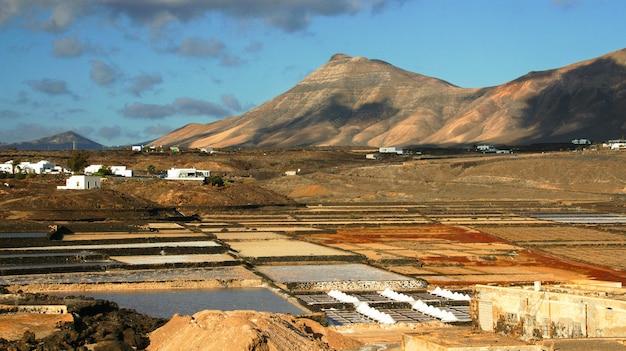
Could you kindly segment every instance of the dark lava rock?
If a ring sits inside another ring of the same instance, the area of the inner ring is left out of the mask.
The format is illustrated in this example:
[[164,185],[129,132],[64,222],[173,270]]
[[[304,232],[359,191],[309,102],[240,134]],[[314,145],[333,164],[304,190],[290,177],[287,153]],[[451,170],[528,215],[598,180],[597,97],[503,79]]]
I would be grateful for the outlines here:
[[86,345],[94,345],[93,350],[100,351],[116,350],[120,351],[133,350],[145,350],[149,344],[148,333],[159,328],[166,323],[168,319],[150,317],[130,309],[119,308],[114,302],[83,297],[57,297],[40,294],[23,294],[13,303],[22,304],[64,304],[68,306],[68,312],[74,314],[74,322],[60,326],[60,330],[47,337],[37,340],[34,333],[27,331],[20,341],[11,341],[0,339],[0,350],[36,351],[87,350]]

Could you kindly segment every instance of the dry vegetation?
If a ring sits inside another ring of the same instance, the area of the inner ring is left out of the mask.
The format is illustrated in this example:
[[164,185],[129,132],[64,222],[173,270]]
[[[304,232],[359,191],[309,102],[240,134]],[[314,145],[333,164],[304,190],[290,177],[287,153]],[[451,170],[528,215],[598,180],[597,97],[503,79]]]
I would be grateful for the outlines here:
[[[228,150],[212,155],[195,152],[184,152],[180,154],[134,153],[127,151],[104,151],[88,153],[90,164],[125,165],[139,176],[131,179],[109,177],[100,191],[77,192],[57,190],[55,186],[65,184],[62,176],[38,176],[21,180],[4,179],[13,188],[0,188],[0,216],[4,219],[37,217],[27,211],[88,209],[101,210],[136,210],[154,207],[186,209],[190,211],[220,207],[279,205],[299,203],[402,203],[480,201],[532,201],[574,204],[594,203],[598,206],[608,206],[613,212],[625,209],[626,173],[622,172],[626,154],[605,151],[591,152],[563,152],[510,155],[487,155],[464,152],[453,155],[425,151],[423,155],[388,157],[382,160],[365,160],[365,153],[341,149],[243,150]],[[161,180],[146,171],[150,166],[160,173],[172,167],[193,167],[210,170],[228,181],[228,186],[220,188],[191,183]],[[38,161],[44,159],[62,165],[66,164],[69,152],[33,152],[3,151],[0,160]],[[285,176],[284,171],[299,170],[298,176]]]

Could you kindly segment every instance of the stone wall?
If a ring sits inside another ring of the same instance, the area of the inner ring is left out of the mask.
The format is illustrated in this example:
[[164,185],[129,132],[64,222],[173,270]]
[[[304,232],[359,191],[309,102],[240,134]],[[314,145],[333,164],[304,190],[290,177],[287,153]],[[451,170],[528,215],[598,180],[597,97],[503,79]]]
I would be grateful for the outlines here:
[[400,280],[388,281],[384,280],[378,281],[369,281],[365,280],[355,281],[337,281],[317,282],[313,281],[307,282],[294,282],[286,283],[286,286],[289,291],[328,291],[332,290],[349,291],[382,291],[388,288],[396,290],[424,289],[428,287],[428,281],[421,279],[417,279],[413,280]]
[[498,287],[477,285],[475,296],[476,302],[472,304],[474,321],[482,330],[499,332],[528,340],[532,339],[555,338],[579,338],[626,337],[626,327],[623,322],[626,318],[626,301],[619,298],[604,298],[578,293],[572,290],[564,289],[559,290],[527,287]]

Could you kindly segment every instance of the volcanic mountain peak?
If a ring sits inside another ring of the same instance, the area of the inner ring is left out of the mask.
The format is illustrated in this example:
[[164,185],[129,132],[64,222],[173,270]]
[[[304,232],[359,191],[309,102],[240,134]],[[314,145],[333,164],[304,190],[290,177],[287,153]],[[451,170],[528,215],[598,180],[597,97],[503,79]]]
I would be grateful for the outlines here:
[[371,60],[364,57],[354,57],[344,54],[334,54],[331,59],[300,82],[294,87],[313,84],[334,84],[340,87],[344,87],[349,84],[367,89],[372,88],[377,84],[391,84],[400,83],[404,80],[408,79],[417,80],[413,83],[429,84],[433,85],[440,84],[446,87],[452,86],[451,84],[441,80],[400,69],[384,61],[378,60]]
[[557,69],[530,73],[503,85],[479,89],[460,88],[442,80],[403,70],[383,61],[338,54],[286,92],[242,115],[203,125],[194,124],[183,127],[155,141],[156,144],[195,147],[257,146],[352,145],[382,146],[387,145],[465,145],[485,142],[502,144],[540,142],[562,142],[581,137],[598,140],[620,137],[626,130],[623,119],[626,108],[626,48],[600,57]]
[[3,145],[2,148],[7,149],[12,148],[22,150],[70,150],[74,149],[87,150],[100,150],[105,148],[104,146],[80,135],[73,131],[68,131],[66,132],[47,137],[26,142],[21,142]]

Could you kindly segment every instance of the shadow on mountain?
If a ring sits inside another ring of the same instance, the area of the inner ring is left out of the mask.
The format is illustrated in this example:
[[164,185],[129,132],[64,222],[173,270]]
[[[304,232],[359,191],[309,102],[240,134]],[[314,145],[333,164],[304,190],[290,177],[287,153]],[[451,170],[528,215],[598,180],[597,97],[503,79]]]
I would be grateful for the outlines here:
[[[346,102],[349,98],[345,95],[337,93],[330,97],[330,102],[315,110],[310,110],[305,113],[290,120],[257,129],[254,134],[249,137],[247,142],[237,146],[241,147],[248,146],[276,146],[283,141],[297,139],[292,145],[297,146],[306,146],[322,144],[335,137],[344,138],[346,143],[350,144],[354,135],[371,125],[391,118],[400,111],[391,105],[389,99],[378,102],[364,104],[355,109],[352,102]],[[345,126],[353,126],[358,125],[359,129],[352,132],[340,130]]]
[[[612,59],[606,58],[572,69],[557,78],[555,70],[542,72],[533,72],[515,81],[536,79],[540,75],[544,77],[554,76],[554,82],[527,101],[527,105],[522,114],[522,127],[535,130],[533,142],[552,142],[569,141],[573,139],[582,138],[593,140],[603,140],[622,137],[626,131],[624,121],[626,106],[626,67],[619,64]],[[611,137],[606,133],[616,133]]]

